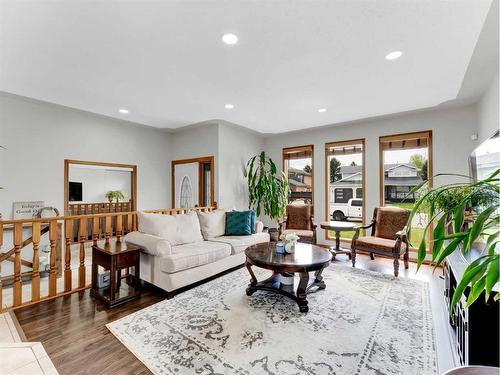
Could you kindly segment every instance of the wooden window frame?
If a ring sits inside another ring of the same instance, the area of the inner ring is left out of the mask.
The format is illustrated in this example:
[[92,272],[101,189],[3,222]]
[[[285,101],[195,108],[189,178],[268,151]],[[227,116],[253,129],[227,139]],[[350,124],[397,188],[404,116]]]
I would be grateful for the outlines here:
[[[352,139],[344,141],[339,141],[329,142],[325,143],[325,220],[330,222],[330,191],[329,187],[330,183],[330,164],[328,160],[328,151],[331,147],[346,146],[350,146],[358,144],[361,144],[363,148],[361,159],[363,164],[361,169],[361,173],[363,177],[362,184],[361,182],[363,204],[362,213],[363,217],[362,224],[365,225],[366,215],[366,201],[365,197],[366,193],[365,182],[365,175],[366,168],[365,164],[366,146],[365,138],[360,138],[356,139]],[[336,239],[328,235],[329,230],[325,230],[325,239],[330,241]],[[351,240],[342,238],[341,241],[347,242],[351,242]],[[354,191],[353,197],[356,197],[356,191]]]
[[[361,186],[362,190],[362,198],[363,202],[362,211],[362,225],[365,225],[366,217],[366,189],[365,185],[366,169],[365,163],[366,147],[366,143],[365,138],[359,138],[350,140],[329,142],[325,143],[324,151],[325,155],[325,220],[330,222],[329,205],[329,167],[328,152],[329,148],[333,147],[344,146],[349,146],[358,144],[362,144],[362,182]],[[332,240],[335,238],[329,236],[329,231],[325,229],[325,240]],[[351,242],[351,239],[341,239],[341,241],[347,242]],[[356,197],[356,191],[354,191],[353,197]]]
[[[384,193],[385,189],[384,182],[385,173],[384,168],[384,150],[381,144],[386,142],[407,140],[409,138],[427,138],[428,160],[428,184],[431,189],[433,185],[433,149],[432,130],[421,131],[404,133],[381,136],[379,138],[379,199],[381,208],[385,205],[385,198]],[[432,233],[433,229],[431,225],[429,229],[429,236],[432,241]],[[418,248],[411,246],[410,250],[415,250]],[[427,249],[428,254],[430,249]]]
[[312,171],[311,176],[311,200],[313,208],[314,206],[314,144],[310,144],[306,145],[296,146],[290,147],[286,147],[282,149],[282,170],[286,175],[288,180],[288,171],[285,172],[285,162],[287,159],[285,158],[285,154],[292,152],[290,151],[295,151],[295,152],[304,150],[305,151],[311,151],[311,167]]
[[66,159],[64,159],[64,209],[65,215],[69,215],[69,168],[71,164],[82,165],[101,166],[106,167],[110,167],[127,168],[131,169],[131,190],[132,212],[137,210],[137,165],[106,162],[89,161]]
[[[210,164],[211,171],[210,178],[210,185],[211,203],[211,207],[216,205],[214,193],[214,178],[215,174],[214,165],[214,156],[204,156],[206,157],[190,158],[189,159],[173,160],[171,162],[171,204],[172,208],[175,208],[175,166],[181,164],[199,163],[198,174],[198,200],[200,203],[203,199],[203,185],[202,187],[203,179],[203,164]],[[202,206],[199,204],[200,208]]]

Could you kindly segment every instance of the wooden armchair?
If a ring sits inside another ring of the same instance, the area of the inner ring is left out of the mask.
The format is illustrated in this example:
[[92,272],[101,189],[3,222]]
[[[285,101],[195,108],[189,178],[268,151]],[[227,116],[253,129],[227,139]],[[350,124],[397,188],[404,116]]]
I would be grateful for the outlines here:
[[314,221],[313,212],[313,206],[305,204],[298,205],[290,204],[286,208],[287,215],[280,224],[280,235],[284,233],[292,233],[294,232],[300,237],[299,242],[303,242],[316,244],[316,228],[317,226]]
[[[405,228],[411,211],[395,207],[380,207],[375,209],[373,219],[370,225],[355,227],[355,233],[351,243],[351,254],[352,266],[355,267],[356,257],[356,251],[369,252],[371,259],[374,259],[373,254],[394,258],[394,274],[397,278],[399,271],[399,260],[402,253],[403,255],[405,269],[408,269],[408,263],[409,241],[406,234]],[[371,228],[371,236],[359,236],[362,229],[367,230]]]

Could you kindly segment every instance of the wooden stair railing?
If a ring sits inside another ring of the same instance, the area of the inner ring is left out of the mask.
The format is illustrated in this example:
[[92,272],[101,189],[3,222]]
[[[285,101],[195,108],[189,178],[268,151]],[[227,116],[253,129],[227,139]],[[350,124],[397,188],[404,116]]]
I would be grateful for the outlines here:
[[[0,312],[7,309],[13,309],[51,299],[91,287],[87,278],[87,269],[92,265],[86,264],[86,246],[90,242],[96,245],[99,240],[108,243],[113,239],[121,240],[125,234],[137,229],[137,217],[136,212],[113,212],[85,215],[62,216],[50,218],[11,220],[0,221],[0,250],[5,243],[5,230],[12,231],[12,247],[6,252],[0,252],[0,276],[2,269],[2,263],[7,262],[13,262],[13,274],[0,277]],[[47,270],[40,270],[40,243],[43,236],[48,234],[49,252],[47,290],[41,290],[41,274]],[[185,213],[192,210],[205,212],[212,211],[216,207],[199,207],[188,209],[170,209],[148,210],[144,212],[173,215]],[[3,299],[4,281],[12,281],[12,305],[5,308]],[[76,285],[73,285],[73,270],[71,266],[72,256],[72,245],[78,253],[78,269]],[[33,255],[31,260],[22,259],[22,249],[33,244]],[[23,288],[28,282],[31,287],[31,298],[27,301],[23,300]],[[64,243],[64,257],[60,257],[59,243],[62,236]],[[24,239],[24,231],[31,229],[31,237]],[[33,270],[22,272],[22,265]],[[61,276],[61,283],[57,282]]]

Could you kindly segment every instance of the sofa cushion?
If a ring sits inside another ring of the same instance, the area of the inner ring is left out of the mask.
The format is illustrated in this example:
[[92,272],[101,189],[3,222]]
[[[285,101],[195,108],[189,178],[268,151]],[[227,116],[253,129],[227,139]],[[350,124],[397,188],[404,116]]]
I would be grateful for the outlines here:
[[313,231],[311,230],[304,230],[290,229],[286,229],[282,231],[282,234],[288,234],[295,233],[301,238],[303,237],[308,238],[312,238],[313,236]]
[[173,246],[201,241],[203,240],[201,233],[200,224],[196,212],[191,211],[185,214],[174,215],[154,214],[139,212],[138,215],[138,227],[140,232],[153,235],[158,236],[169,241]]
[[211,242],[218,242],[227,244],[231,245],[232,255],[244,252],[248,247],[259,243],[264,243],[269,242],[270,238],[268,233],[261,232],[252,235],[240,236],[222,236],[208,240]]
[[124,241],[135,245],[140,247],[145,252],[152,255],[157,256],[163,257],[171,254],[171,246],[170,242],[162,238],[157,236],[139,232],[140,231],[129,232],[124,238]]
[[198,242],[174,246],[172,246],[172,254],[161,259],[161,271],[168,273],[173,273],[211,263],[215,262],[231,255],[231,246],[225,243],[205,241]]
[[[362,247],[384,252],[391,253],[395,245],[396,241],[394,240],[377,237],[367,236],[360,236],[355,242],[355,247],[361,246]],[[401,249],[404,249],[404,246],[402,244]]]
[[252,235],[252,216],[251,211],[232,211],[230,212],[226,212],[226,216],[225,233],[226,236],[237,235]]
[[221,210],[217,210],[210,212],[203,212],[199,211],[197,212],[201,230],[203,236],[206,241],[207,239],[224,235],[225,231],[225,211]]
[[396,239],[396,232],[403,230],[408,220],[410,212],[409,210],[396,207],[377,207],[376,221],[375,232],[375,236],[388,239]]

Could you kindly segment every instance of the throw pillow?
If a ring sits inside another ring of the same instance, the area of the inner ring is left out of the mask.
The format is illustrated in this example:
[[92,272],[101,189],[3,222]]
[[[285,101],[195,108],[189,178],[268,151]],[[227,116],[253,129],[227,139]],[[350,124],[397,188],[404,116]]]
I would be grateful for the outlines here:
[[226,236],[231,235],[252,235],[252,222],[251,215],[250,211],[232,211],[232,212],[226,212],[225,233]]
[[[254,210],[250,210],[246,211],[240,211],[242,212],[249,213],[251,217],[251,233],[254,234],[256,233],[256,224],[257,220],[256,213]],[[232,210],[235,211],[237,210]]]
[[199,211],[197,212],[202,234],[205,240],[208,240],[217,237],[225,235],[225,211],[221,210],[216,210],[211,212],[203,212]]
[[140,213],[138,215],[138,227],[140,232],[158,236],[169,241],[173,246],[201,241],[203,241],[203,238],[201,234],[200,224],[196,212],[190,212],[185,214],[171,215]]

